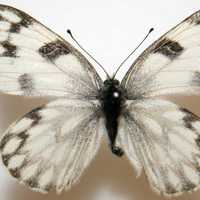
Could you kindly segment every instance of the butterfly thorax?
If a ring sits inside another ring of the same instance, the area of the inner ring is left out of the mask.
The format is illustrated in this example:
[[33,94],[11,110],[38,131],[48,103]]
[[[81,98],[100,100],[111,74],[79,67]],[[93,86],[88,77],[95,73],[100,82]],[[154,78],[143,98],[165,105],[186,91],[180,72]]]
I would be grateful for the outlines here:
[[120,85],[119,81],[115,79],[107,79],[104,83],[103,90],[102,88],[101,95],[101,99],[102,109],[104,114],[106,126],[110,142],[110,146],[113,153],[118,156],[122,156],[123,155],[123,151],[119,148],[115,146],[115,142],[118,130],[118,119],[122,111],[124,105],[125,99],[124,91]]

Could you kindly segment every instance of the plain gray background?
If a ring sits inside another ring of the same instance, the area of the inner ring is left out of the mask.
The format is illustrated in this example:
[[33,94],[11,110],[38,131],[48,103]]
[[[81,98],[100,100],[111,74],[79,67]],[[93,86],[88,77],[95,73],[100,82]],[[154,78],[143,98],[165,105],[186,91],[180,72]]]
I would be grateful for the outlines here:
[[[120,72],[118,77],[121,78],[136,56],[140,53],[152,42],[175,25],[194,12],[200,9],[200,0],[170,0],[164,1],[160,0],[120,0],[58,0],[60,1],[40,0],[29,1],[25,0],[5,0],[0,3],[11,5],[26,12],[71,42],[72,42],[66,32],[67,28],[71,28],[74,34],[84,48],[90,51],[93,55],[106,69],[110,74],[113,73],[122,60],[128,55],[131,50],[135,48],[151,27],[155,27],[155,30],[148,39],[123,67]],[[62,200],[66,199],[75,200],[157,200],[164,199],[151,191],[148,183],[143,175],[137,179],[131,166],[126,158],[119,159],[113,156],[110,152],[105,141],[96,158],[84,174],[80,182],[70,190],[58,196],[53,192],[47,195],[42,195],[31,191],[13,180],[0,163],[0,200],[30,200],[34,199],[41,200],[47,199],[51,200],[55,199]],[[0,131],[2,132],[17,118],[43,102],[41,99],[37,100],[25,99],[21,97],[15,97],[7,95],[0,95]],[[177,98],[178,102],[200,115],[199,97]],[[175,199],[192,200],[199,200],[200,196],[200,192],[194,192],[196,193],[183,195]],[[97,70],[103,76],[103,74],[96,65]]]

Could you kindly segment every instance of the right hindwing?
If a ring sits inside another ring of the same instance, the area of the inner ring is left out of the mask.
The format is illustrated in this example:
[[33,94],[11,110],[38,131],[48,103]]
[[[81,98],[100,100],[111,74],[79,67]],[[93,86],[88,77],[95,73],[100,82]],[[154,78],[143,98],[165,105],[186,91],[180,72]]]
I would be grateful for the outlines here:
[[200,170],[200,118],[189,111],[169,101],[164,100],[148,99],[149,100],[134,101],[128,105],[127,110],[120,119],[120,126],[118,138],[118,142],[122,147],[135,169],[138,176],[140,175],[143,169],[153,189],[157,192],[163,195],[170,196],[180,194],[183,192],[193,191],[200,187],[200,178],[199,174]]

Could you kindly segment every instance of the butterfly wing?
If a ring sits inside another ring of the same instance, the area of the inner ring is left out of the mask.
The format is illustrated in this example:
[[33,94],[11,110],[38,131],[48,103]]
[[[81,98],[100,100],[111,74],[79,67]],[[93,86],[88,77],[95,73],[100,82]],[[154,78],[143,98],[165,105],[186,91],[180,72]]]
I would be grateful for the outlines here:
[[97,94],[98,88],[102,86],[102,81],[94,69],[82,54],[81,54],[67,42],[30,16],[23,12],[14,8],[0,4],[0,91],[11,94],[30,96],[64,96],[68,98],[80,98],[84,97],[95,98]]
[[158,95],[162,95],[175,93],[194,94],[200,94],[200,46],[199,48],[200,40],[200,11],[198,11],[173,28],[145,50],[133,64],[127,73],[122,81],[123,87],[127,89],[128,93],[129,99],[134,99],[140,97],[150,97]]
[[0,146],[1,154],[4,165],[6,166],[12,176],[32,189],[41,192],[47,192],[54,187],[59,194],[64,189],[68,189],[77,181],[96,153],[100,145],[100,140],[102,136],[102,132],[99,131],[101,127],[99,112],[99,106],[98,102],[88,102],[80,100],[72,100],[60,99],[51,102],[44,106],[33,110],[22,118],[10,126],[1,139]]
[[127,106],[127,110],[120,120],[120,128],[118,137],[118,141],[122,146],[139,176],[143,169],[153,189],[163,195],[171,196],[194,190],[198,188],[200,184],[200,178],[199,174],[200,170],[200,118],[193,114],[185,108],[180,107],[173,103],[165,100],[148,99],[144,101],[133,101]]

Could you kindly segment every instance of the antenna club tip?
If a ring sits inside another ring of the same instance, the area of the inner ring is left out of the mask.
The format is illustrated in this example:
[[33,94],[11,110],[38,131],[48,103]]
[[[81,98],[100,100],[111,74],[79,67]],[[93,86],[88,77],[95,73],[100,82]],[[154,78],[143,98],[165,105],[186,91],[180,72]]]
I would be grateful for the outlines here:
[[67,29],[67,32],[68,34],[72,34],[70,29]]
[[150,34],[153,30],[154,32],[154,28],[152,28],[154,27],[150,28],[149,32]]

